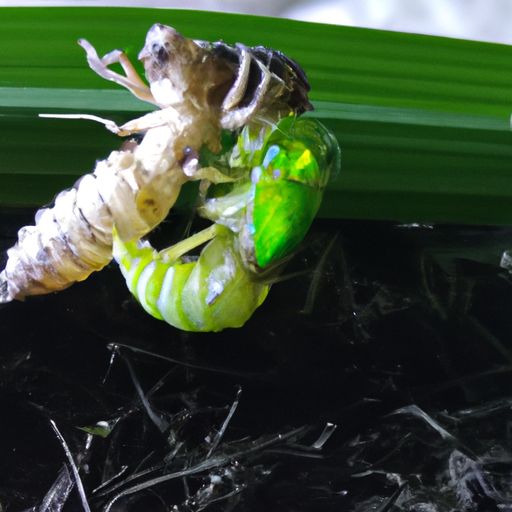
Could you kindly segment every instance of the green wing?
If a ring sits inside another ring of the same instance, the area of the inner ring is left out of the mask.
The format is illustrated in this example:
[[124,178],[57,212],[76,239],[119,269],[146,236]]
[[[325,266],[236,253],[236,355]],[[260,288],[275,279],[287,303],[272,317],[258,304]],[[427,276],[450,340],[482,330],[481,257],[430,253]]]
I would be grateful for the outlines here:
[[251,242],[254,262],[259,268],[263,269],[275,263],[292,252],[304,238],[320,206],[324,188],[332,172],[338,172],[340,157],[340,151],[337,142],[327,129],[317,120],[289,117],[282,120],[266,141],[261,164],[252,170],[252,181],[254,185],[253,196],[247,210],[245,239]]

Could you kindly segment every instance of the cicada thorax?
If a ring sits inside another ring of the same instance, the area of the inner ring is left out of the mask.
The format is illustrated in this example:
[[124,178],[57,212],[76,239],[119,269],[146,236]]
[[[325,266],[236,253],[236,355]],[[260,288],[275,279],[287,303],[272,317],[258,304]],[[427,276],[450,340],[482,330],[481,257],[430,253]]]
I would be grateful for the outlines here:
[[231,156],[231,165],[236,168],[245,167],[250,169],[248,179],[239,181],[227,194],[208,199],[200,211],[202,215],[226,226],[238,233],[238,244],[243,262],[252,272],[259,273],[277,264],[293,252],[304,238],[321,204],[324,189],[331,174],[339,168],[340,152],[337,142],[327,128],[316,120],[289,116],[270,128],[251,126],[242,131]]

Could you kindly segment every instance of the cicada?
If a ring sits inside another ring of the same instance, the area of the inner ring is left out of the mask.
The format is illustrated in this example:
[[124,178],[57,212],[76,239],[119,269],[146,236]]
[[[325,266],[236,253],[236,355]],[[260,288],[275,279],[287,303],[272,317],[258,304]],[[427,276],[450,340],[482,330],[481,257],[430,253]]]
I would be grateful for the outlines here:
[[[0,303],[63,289],[104,267],[112,259],[112,233],[114,224],[121,240],[138,239],[150,231],[164,219],[177,198],[184,183],[190,180],[208,180],[215,182],[218,177],[211,169],[204,174],[196,164],[201,147],[208,147],[213,153],[218,152],[221,130],[236,131],[255,122],[274,122],[291,113],[299,114],[311,108],[307,95],[309,86],[304,74],[296,63],[281,53],[261,47],[250,48],[240,44],[234,46],[188,39],[170,27],[155,23],[149,31],[139,57],[144,65],[148,86],[138,75],[125,53],[116,49],[100,58],[92,45],[84,40],[78,41],[86,52],[89,65],[100,76],[127,88],[138,98],[154,105],[159,109],[119,126],[108,120],[85,114],[78,117],[98,120],[120,136],[143,134],[142,142],[114,151],[105,159],[98,162],[94,172],[81,178],[72,189],[59,193],[52,207],[37,211],[34,225],[21,228],[16,246],[9,249],[6,267],[0,274]],[[125,74],[115,73],[109,66],[119,63]]]
[[[158,253],[148,242],[123,242],[119,236],[114,236],[114,255],[126,280],[129,289],[148,313],[178,328],[189,331],[219,331],[229,327],[241,327],[268,295],[269,281],[261,278],[262,273],[273,272],[295,250],[306,234],[318,210],[329,175],[339,169],[340,151],[335,137],[317,120],[289,116],[272,127],[247,126],[243,129],[228,159],[228,168],[220,169],[223,173],[238,176],[224,193],[213,192],[199,209],[200,215],[215,222],[212,226]],[[208,241],[197,258],[190,258],[191,251]]]

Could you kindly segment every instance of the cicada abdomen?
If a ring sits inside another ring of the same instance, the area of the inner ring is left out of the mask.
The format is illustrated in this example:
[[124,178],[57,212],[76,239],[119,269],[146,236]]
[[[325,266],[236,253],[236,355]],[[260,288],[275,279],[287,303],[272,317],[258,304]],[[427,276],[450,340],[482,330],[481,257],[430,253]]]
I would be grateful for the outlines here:
[[[261,278],[261,273],[277,272],[280,264],[295,250],[306,234],[318,210],[329,175],[339,168],[340,158],[339,146],[331,133],[318,121],[307,119],[297,119],[292,116],[281,121],[275,126],[255,132],[244,130],[239,138],[230,160],[233,166],[247,166],[245,175],[232,186],[232,190],[227,193],[208,198],[199,213],[215,222],[212,226],[158,253],[146,242],[124,244],[117,236],[114,240],[114,253],[130,290],[148,313],[181,329],[192,331],[215,331],[243,325],[267,296],[269,287]],[[182,257],[205,242],[209,242],[196,259],[186,262]]]
[[267,295],[269,286],[256,280],[245,268],[240,257],[234,234],[229,230],[221,226],[214,226],[216,233],[207,233],[202,240],[213,236],[195,260],[183,260],[178,244],[169,250],[157,252],[146,242],[122,242],[119,238],[115,238],[114,247],[114,255],[126,280],[129,290],[149,314],[182,330],[199,332],[218,331],[231,327],[240,327],[248,320]]
[[[143,142],[132,150],[113,151],[108,158],[99,162],[94,172],[83,177],[74,188],[57,195],[54,206],[37,212],[35,225],[20,229],[18,243],[9,250],[6,267],[0,275],[0,302],[60,290],[104,267],[112,259],[112,229],[115,224],[121,240],[138,239],[163,220],[176,200],[183,183],[190,179],[202,179],[200,172],[192,163],[202,146],[208,146],[214,153],[220,146],[221,129],[237,130],[258,117],[272,121],[291,112],[299,113],[310,108],[307,93],[309,86],[299,66],[281,53],[262,48],[230,47],[221,43],[196,42],[183,36],[170,27],[156,24],[148,32],[145,45],[139,55],[144,67],[149,86],[142,81],[124,53],[116,50],[101,58],[87,41],[79,41],[86,51],[90,67],[102,77],[126,87],[136,96],[155,105],[161,109],[118,127],[112,122],[88,115],[80,117],[98,119],[118,135],[144,134]],[[126,75],[117,74],[108,67],[115,62],[121,64]]]

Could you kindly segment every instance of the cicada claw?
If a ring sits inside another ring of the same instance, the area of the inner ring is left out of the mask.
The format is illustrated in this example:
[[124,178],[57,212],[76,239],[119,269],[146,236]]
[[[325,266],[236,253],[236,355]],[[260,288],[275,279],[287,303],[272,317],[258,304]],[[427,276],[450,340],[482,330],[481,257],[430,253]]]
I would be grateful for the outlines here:
[[[157,105],[149,87],[140,77],[127,56],[122,50],[114,50],[106,54],[104,57],[100,58],[95,48],[85,39],[79,39],[78,44],[85,50],[88,63],[91,69],[104,79],[114,82],[126,88],[139,99]],[[109,66],[118,62],[125,72],[125,76],[119,74],[109,69]]]

